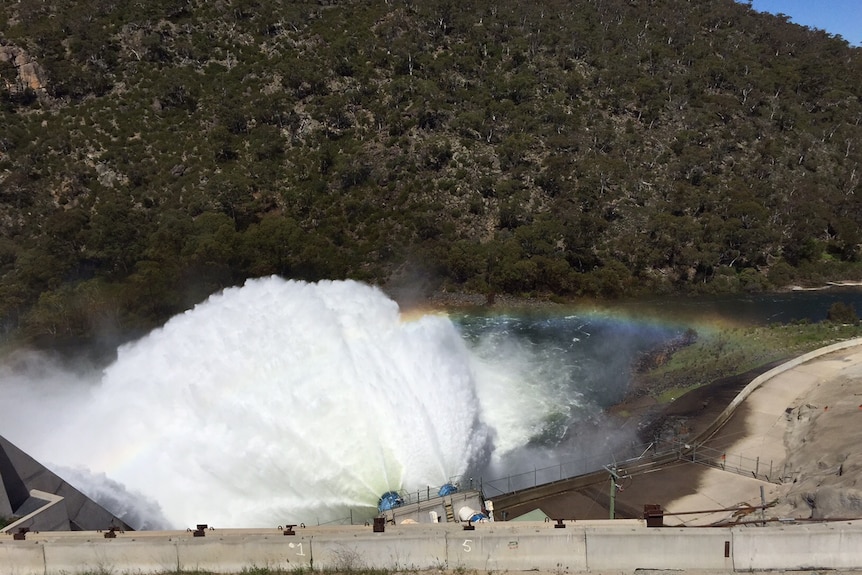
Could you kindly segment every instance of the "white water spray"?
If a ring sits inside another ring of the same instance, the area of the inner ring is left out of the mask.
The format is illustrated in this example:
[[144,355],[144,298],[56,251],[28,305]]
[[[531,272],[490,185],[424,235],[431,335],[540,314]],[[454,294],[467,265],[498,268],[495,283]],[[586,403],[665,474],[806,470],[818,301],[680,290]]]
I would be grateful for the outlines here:
[[216,295],[138,341],[120,348],[117,360],[85,387],[67,385],[50,406],[18,396],[4,417],[12,429],[0,431],[38,459],[57,468],[87,467],[82,476],[103,476],[160,505],[170,527],[183,528],[199,523],[236,527],[339,520],[358,507],[373,511],[380,495],[389,490],[418,490],[437,486],[530,440],[549,412],[578,400],[546,374],[530,378],[531,365],[511,348],[497,354],[470,351],[450,319],[435,314],[404,321],[396,303],[374,288],[351,281],[310,284],[271,278],[250,281]]

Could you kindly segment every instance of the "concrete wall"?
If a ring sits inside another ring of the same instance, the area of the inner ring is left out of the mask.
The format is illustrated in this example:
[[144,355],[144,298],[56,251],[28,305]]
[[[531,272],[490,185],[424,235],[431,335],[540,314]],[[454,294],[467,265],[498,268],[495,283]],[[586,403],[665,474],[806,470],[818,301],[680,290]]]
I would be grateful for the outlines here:
[[211,531],[203,538],[179,538],[176,543],[178,565],[180,571],[200,571],[235,574],[253,568],[288,571],[311,568],[311,539],[302,537],[286,537],[279,533],[268,535],[213,535]]
[[178,563],[176,543],[167,539],[139,541],[131,539],[104,539],[103,534],[92,534],[92,539],[81,541],[72,539],[47,542],[42,545],[44,552],[44,565],[39,572],[58,574],[63,573],[122,573],[126,572],[145,573],[157,573],[176,572]]
[[638,521],[565,522],[561,529],[552,522],[484,523],[469,531],[457,524],[387,526],[384,532],[376,534],[370,526],[307,528],[287,536],[277,529],[207,531],[204,537],[195,537],[189,532],[125,532],[110,540],[98,532],[28,533],[26,541],[14,541],[11,535],[0,535],[0,575],[71,575],[89,572],[156,574],[183,571],[237,573],[257,567],[275,570],[350,570],[375,569],[397,571],[436,569],[491,571],[545,571],[563,573],[656,570],[746,571],[777,570],[862,569],[862,522],[765,527],[701,528],[648,528]]
[[473,531],[465,531],[450,533],[447,538],[448,568],[487,571],[552,571],[556,572],[587,571],[587,563],[583,529],[569,528],[550,531],[546,528],[538,529],[533,528],[501,530],[479,526]]
[[711,425],[691,441],[695,443],[702,443],[711,438],[732,416],[741,403],[765,382],[780,374],[790,370],[816,358],[838,351],[862,345],[862,338],[856,338],[817,349],[790,360],[760,375],[747,384],[722,412]]
[[27,545],[22,542],[16,542],[12,545],[3,540],[0,544],[0,574],[5,575],[24,575],[43,574],[45,571],[45,560],[43,552],[44,545]]
[[859,524],[844,522],[835,522],[826,524],[792,525],[781,527],[757,528],[735,528],[733,534],[734,556],[734,569],[739,571],[762,570],[857,569],[862,567],[862,529]]
[[[733,567],[733,560],[730,552],[732,548],[732,532],[726,529],[662,528],[635,528],[621,529],[612,527],[588,529],[586,533],[587,567],[592,571],[651,569],[676,570],[701,569],[730,571]],[[729,554],[725,558],[726,548]]]

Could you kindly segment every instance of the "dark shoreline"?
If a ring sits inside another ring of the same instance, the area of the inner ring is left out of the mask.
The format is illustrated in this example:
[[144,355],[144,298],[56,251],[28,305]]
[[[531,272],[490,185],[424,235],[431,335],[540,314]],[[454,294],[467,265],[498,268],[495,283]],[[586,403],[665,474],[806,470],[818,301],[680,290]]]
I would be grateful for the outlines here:
[[647,443],[661,437],[674,436],[694,436],[714,422],[721,413],[750,382],[762,374],[787,361],[788,357],[756,367],[740,374],[719,378],[709,383],[689,391],[680,397],[669,403],[661,404],[647,395],[633,396],[611,407],[607,413],[617,417],[635,417],[637,422],[641,441]]

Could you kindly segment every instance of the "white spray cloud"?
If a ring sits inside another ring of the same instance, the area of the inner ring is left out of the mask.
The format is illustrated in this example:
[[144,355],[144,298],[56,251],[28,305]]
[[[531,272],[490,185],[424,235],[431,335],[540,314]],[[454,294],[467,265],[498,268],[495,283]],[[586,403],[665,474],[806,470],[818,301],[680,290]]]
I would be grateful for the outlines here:
[[594,406],[578,390],[581,374],[574,344],[591,335],[577,326],[566,350],[493,329],[470,341],[448,317],[430,314],[409,322],[401,317],[397,304],[375,288],[352,281],[308,283],[271,278],[257,279],[219,293],[139,340],[119,348],[116,361],[100,372],[65,371],[61,365],[23,354],[0,368],[0,433],[31,454],[134,527],[188,527],[198,523],[235,527],[337,521],[358,508],[374,513],[378,497],[387,490],[426,490],[468,472],[484,469],[502,473],[509,465],[548,465],[580,449],[571,435],[536,446],[536,439],[565,429]]
[[[182,528],[202,522],[215,525],[248,526],[341,518],[353,507],[372,507],[386,490],[441,485],[487,453],[490,431],[480,418],[480,407],[467,347],[451,322],[444,317],[426,316],[414,321],[402,321],[397,305],[378,290],[355,282],[302,283],[269,278],[248,282],[244,287],[225,290],[140,340],[120,348],[117,359],[95,380],[60,384],[51,377],[17,388],[14,404],[44,414],[19,434],[13,421],[7,435],[38,458],[68,468],[86,467],[159,504],[171,525]],[[19,395],[48,388],[65,390],[46,401],[26,401]]]

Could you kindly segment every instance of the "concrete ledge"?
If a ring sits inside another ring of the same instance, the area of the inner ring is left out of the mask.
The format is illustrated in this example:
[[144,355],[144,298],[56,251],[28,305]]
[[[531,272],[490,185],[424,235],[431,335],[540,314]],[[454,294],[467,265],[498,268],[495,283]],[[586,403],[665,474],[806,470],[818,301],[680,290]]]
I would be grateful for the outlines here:
[[38,508],[5,527],[3,531],[10,533],[15,533],[21,528],[27,528],[31,530],[69,530],[69,516],[65,504],[64,497],[32,488],[28,502],[38,505]]

